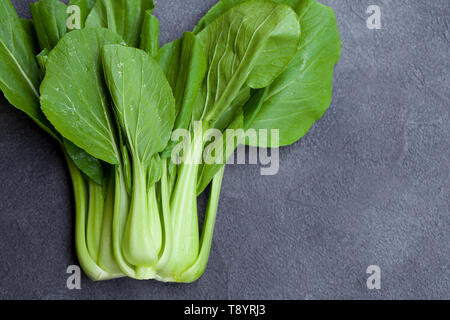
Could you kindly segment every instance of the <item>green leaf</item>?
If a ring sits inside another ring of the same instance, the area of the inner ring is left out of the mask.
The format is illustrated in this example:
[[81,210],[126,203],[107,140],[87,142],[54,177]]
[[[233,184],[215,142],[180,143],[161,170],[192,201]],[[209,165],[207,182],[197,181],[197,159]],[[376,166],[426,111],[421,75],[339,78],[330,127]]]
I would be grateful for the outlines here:
[[125,259],[131,264],[137,266],[136,273],[138,278],[151,278],[155,276],[154,266],[156,265],[163,241],[162,227],[156,194],[156,182],[161,178],[161,162],[158,153],[165,148],[170,137],[175,118],[175,101],[169,84],[157,62],[143,50],[117,45],[103,46],[102,58],[105,77],[114,103],[115,113],[123,133],[123,137],[130,151],[133,182],[129,213],[126,222],[122,244],[122,249]]
[[[341,49],[340,38],[334,13],[332,9],[314,0],[301,0],[296,8],[299,18],[302,31],[302,35],[298,52],[283,73],[260,95],[261,99],[251,99],[245,108],[245,116],[246,126],[255,129],[267,129],[269,134],[271,129],[279,130],[280,146],[290,145],[302,137],[310,128],[324,113],[330,105],[332,92],[333,68],[339,59]],[[272,144],[270,136],[267,143]]]
[[20,19],[22,25],[24,29],[24,30],[28,36],[28,41],[32,47],[33,51],[36,55],[39,51],[39,46],[35,28],[32,20],[26,19]]
[[[197,95],[201,87],[206,71],[206,58],[200,40],[192,33],[186,31],[182,38],[168,44],[163,47],[156,58],[163,70],[173,90],[176,104],[176,119],[174,129],[188,129],[192,116],[193,109],[196,102]],[[162,157],[170,157],[171,152],[176,142],[170,141],[168,146],[164,152]]]
[[45,71],[45,67],[48,57],[49,52],[51,52],[47,49],[43,49],[36,57],[37,61],[39,65],[39,66],[44,73]]
[[159,50],[159,22],[157,18],[152,15],[152,10],[147,10],[145,13],[144,21],[143,21],[140,39],[140,48],[145,51],[153,57],[155,57]]
[[150,163],[148,170],[147,177],[147,186],[150,187],[160,180],[162,175],[162,162],[160,157],[159,154],[155,154],[152,158],[149,163]]
[[9,102],[17,108],[24,112],[40,126],[54,137],[57,138],[57,134],[42,112],[39,105],[39,95],[40,73],[39,67],[35,57],[36,49],[33,44],[32,39],[24,27],[24,23],[18,17],[10,1],[8,0],[0,0],[0,60],[1,64],[0,73],[0,88]]
[[41,86],[41,101],[42,109],[49,120],[63,136],[95,157],[111,164],[119,164],[120,154],[117,145],[114,128],[114,121],[111,116],[111,111],[107,89],[104,80],[102,66],[100,58],[100,50],[104,45],[121,43],[120,37],[109,30],[103,29],[87,29],[73,31],[65,35],[49,55],[46,65],[46,75]]
[[296,14],[290,7],[269,2],[252,0],[238,5],[229,10],[203,29],[198,35],[204,46],[208,61],[208,70],[205,85],[205,105],[203,113],[203,120],[210,125],[219,119],[222,113],[226,112],[243,87],[259,88],[269,85],[273,79],[281,73],[296,53],[300,34],[300,29]]
[[114,104],[117,117],[132,155],[137,155],[142,163],[150,161],[153,155],[163,150],[170,138],[175,116],[175,104],[171,88],[157,62],[146,53],[139,49],[126,47],[119,45],[104,46],[102,54],[105,76]]
[[[209,148],[213,148],[217,151],[216,157],[220,160],[211,164],[203,164],[199,171],[199,175],[197,185],[197,193],[198,195],[204,191],[219,170],[224,167],[228,159],[232,154],[237,147],[239,142],[239,136],[234,137],[232,138],[230,134],[232,131],[223,130],[224,132],[221,137],[221,139],[212,141],[205,149],[206,150]],[[237,130],[242,128],[244,124],[244,119],[242,111],[238,116],[235,116],[233,122],[226,128],[231,130],[235,130],[234,133],[240,133]]]
[[94,6],[96,1],[94,0],[70,0],[68,6],[69,7],[73,5],[75,5],[79,7],[80,11],[80,27],[83,28],[85,27],[85,23],[88,16]]
[[85,174],[92,180],[99,185],[103,184],[104,173],[101,162],[83,150],[78,147],[67,139],[63,139],[64,147],[67,153],[79,169]]
[[66,33],[66,5],[62,2],[58,0],[41,0],[31,4],[30,7],[36,32],[41,50],[46,49],[51,50]]
[[[229,138],[230,134],[227,130],[232,128],[234,134],[244,134],[244,119],[242,107],[250,97],[250,88],[244,87],[235,100],[219,120],[214,123],[213,127],[221,131],[222,135],[220,140],[214,140],[206,145],[204,152],[208,153],[208,156],[212,156],[208,163],[203,163],[199,171],[199,176],[197,188],[197,193],[199,194],[204,190],[214,177],[217,172],[225,165],[228,159],[237,147],[239,143],[244,143],[238,140],[239,136],[230,140]],[[212,149],[216,151],[213,155],[208,151]]]
[[221,116],[217,119],[213,125],[213,127],[222,131],[226,129],[234,121],[236,117],[240,117],[243,113],[242,107],[244,106],[249,99],[251,91],[249,87],[243,87],[240,91],[235,99]]
[[[251,1],[249,0],[219,0],[206,14],[206,15],[201,18],[198,23],[195,27],[193,31],[196,34],[203,30],[205,27],[211,23],[220,16],[232,8],[244,2]],[[304,0],[271,0],[272,2],[280,4],[285,4],[291,6],[295,11],[301,5]],[[265,0],[259,0],[262,1],[267,1]]]
[[206,14],[206,15],[201,18],[198,23],[193,30],[194,33],[197,34],[204,29],[207,25],[211,24],[214,20],[232,8],[244,2],[249,0],[221,0],[216,3]]
[[148,10],[153,10],[155,6],[153,0],[98,0],[86,20],[86,27],[102,27],[107,28],[115,32],[122,37],[126,44],[132,47],[137,47],[139,44],[141,31],[145,13]]

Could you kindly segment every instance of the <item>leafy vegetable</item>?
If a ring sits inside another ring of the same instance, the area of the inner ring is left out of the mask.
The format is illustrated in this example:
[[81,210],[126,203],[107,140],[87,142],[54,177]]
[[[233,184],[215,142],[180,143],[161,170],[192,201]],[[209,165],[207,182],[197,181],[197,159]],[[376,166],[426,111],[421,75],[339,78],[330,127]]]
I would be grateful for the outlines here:
[[125,257],[129,263],[138,266],[152,267],[156,264],[162,243],[162,234],[154,183],[147,183],[147,174],[156,154],[162,151],[169,140],[174,121],[175,103],[170,86],[156,61],[143,51],[118,45],[103,46],[103,63],[106,79],[112,96],[117,117],[131,155],[133,175],[133,188],[129,214],[125,231],[123,249]]
[[100,50],[103,45],[122,42],[120,37],[109,30],[98,28],[72,31],[63,38],[49,55],[46,65],[46,75],[41,86],[41,98],[42,110],[58,131],[66,138],[95,157],[111,164],[119,164],[120,154],[114,131],[114,121],[109,113],[109,100],[106,86],[104,85],[102,67],[100,57]]
[[[159,22],[153,15],[154,3],[150,0],[70,0],[69,5],[78,5],[81,15],[81,30],[66,32],[67,6],[57,0],[41,0],[31,5],[33,21],[19,19],[8,0],[0,0],[0,88],[11,103],[26,113],[61,143],[72,180],[75,199],[75,242],[80,265],[92,280],[103,280],[126,276],[138,279],[156,279],[162,281],[191,282],[199,278],[206,268],[212,241],[225,162],[240,142],[262,147],[287,145],[297,141],[327,109],[331,98],[333,68],[340,56],[340,42],[333,10],[313,0],[220,0],[199,22],[192,32],[185,32],[181,38],[159,48]],[[209,199],[202,228],[198,224],[197,197],[210,185]],[[241,140],[253,130],[279,130],[279,144],[270,134],[267,139],[252,141]]]
[[[114,119],[110,109],[110,99],[104,80],[100,52],[103,45],[123,42],[119,36],[107,29],[98,28],[72,31],[64,36],[50,53],[45,64],[46,74],[41,86],[41,107],[48,118],[64,138],[64,146],[70,159],[91,179],[85,184],[77,183],[73,188],[84,189],[88,195],[89,203],[77,216],[76,239],[78,255],[90,261],[84,263],[92,269],[86,272],[91,273],[98,269],[102,270],[101,278],[113,278],[123,275],[113,256],[113,216],[115,201],[115,169],[103,164],[99,161],[120,165],[122,155]],[[105,176],[103,166],[109,172]],[[77,228],[86,228],[83,232]]]
[[[42,40],[40,47],[43,50],[35,57],[42,72],[45,72],[46,65],[49,53],[60,39],[66,32],[66,6],[57,0],[42,0],[35,3],[31,4],[31,9],[34,21],[29,28],[28,34],[36,34],[37,38]],[[59,137],[58,138],[63,145],[67,153],[82,172],[100,185],[103,178],[103,172],[99,160],[90,155],[82,149],[77,147],[73,143],[66,139]],[[86,10],[90,4],[88,0],[77,0],[72,3],[80,5]],[[34,25],[38,26],[35,31]]]
[[[194,106],[206,72],[206,57],[200,39],[190,32],[186,32],[182,38],[168,44],[162,48],[158,54],[157,59],[163,70],[171,86],[174,93],[176,104],[176,119],[174,129],[188,129],[192,116]],[[170,157],[172,150],[176,143],[175,141],[171,141],[164,152],[164,157]]]
[[39,67],[35,58],[35,54],[36,50],[30,40],[30,36],[24,28],[24,24],[22,23],[9,0],[0,0],[0,59],[1,63],[0,74],[0,88],[10,103],[27,114],[31,118],[42,128],[53,136],[57,135],[41,111],[39,104],[39,92],[40,76]]
[[[299,27],[295,13],[288,6],[280,6],[270,2],[250,1],[233,8],[202,30],[198,36],[203,44],[207,60],[207,70],[200,94],[201,100],[196,107],[201,112],[193,112],[200,121],[191,125],[190,143],[186,150],[185,161],[179,167],[170,205],[173,218],[173,227],[172,258],[164,270],[165,277],[179,281],[189,282],[196,280],[183,274],[190,266],[195,265],[195,270],[191,270],[191,274],[201,274],[206,266],[206,260],[199,254],[204,246],[209,246],[208,239],[212,239],[213,228],[205,228],[200,245],[197,216],[197,178],[204,149],[204,141],[203,130],[216,126],[220,123],[223,128],[227,127],[239,113],[240,104],[232,103],[240,96],[243,89],[247,86],[258,88],[270,84],[271,79],[280,73],[295,53],[299,37]],[[273,41],[277,41],[279,46],[285,49],[282,56],[270,47]],[[208,221],[214,220],[215,213],[213,205],[204,218]],[[212,198],[217,197],[220,188],[215,188],[215,193],[210,194]]]
[[[198,33],[204,44],[209,44],[213,47],[208,49],[210,62],[209,72],[206,79],[206,101],[202,114],[203,126],[207,128],[214,127],[222,130],[243,128],[242,122],[243,105],[250,97],[249,87],[254,89],[267,86],[281,73],[296,53],[300,34],[300,29],[296,14],[287,6],[266,2],[262,5],[261,1],[247,1],[233,7],[211,23],[207,25]],[[222,151],[217,154],[223,159],[212,164],[205,164],[201,169],[201,178],[198,184],[198,193],[202,192],[226,160],[221,157],[231,155]],[[230,32],[235,35],[224,34],[221,25],[229,23],[231,27]],[[215,50],[215,38],[223,38],[218,43],[227,43]],[[251,33],[245,22],[250,21],[257,33]],[[237,146],[235,142],[232,149],[228,144],[228,150],[232,150]],[[226,146],[225,142],[217,141],[220,145]],[[240,41],[245,47],[239,48]],[[218,12],[216,7],[212,12]],[[239,32],[243,30],[248,32]]]
[[101,185],[103,182],[104,175],[101,161],[96,158],[91,156],[82,149],[73,144],[70,140],[63,139],[64,146],[67,153],[72,160],[78,168],[82,168],[82,171],[91,179],[98,184]]
[[[206,122],[212,124],[220,118],[239,93],[243,86],[247,85],[252,88],[261,88],[267,86],[285,67],[289,63],[296,51],[300,34],[300,30],[296,15],[289,7],[263,1],[248,1],[234,7],[218,18],[200,32],[199,36],[203,43],[208,56],[209,70],[206,77],[205,86],[205,103],[203,107],[202,118]],[[273,43],[277,44],[275,49]]]
[[261,98],[250,102],[245,108],[246,123],[250,127],[257,130],[262,129],[267,129],[269,134],[268,144],[270,145],[270,129],[279,129],[279,145],[284,146],[292,144],[302,137],[327,109],[331,101],[331,97],[333,74],[333,66],[338,62],[341,48],[339,34],[336,26],[334,14],[332,9],[321,4],[314,0],[298,1],[297,11],[302,31],[302,35],[297,54],[283,73],[268,87],[264,89]]

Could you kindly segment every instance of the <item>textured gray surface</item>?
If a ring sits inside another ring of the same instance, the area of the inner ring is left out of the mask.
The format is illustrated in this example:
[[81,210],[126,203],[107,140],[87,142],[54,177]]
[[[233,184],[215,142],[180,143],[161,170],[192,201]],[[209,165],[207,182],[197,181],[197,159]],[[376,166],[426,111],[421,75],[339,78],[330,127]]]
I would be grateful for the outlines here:
[[[229,166],[226,172],[210,262],[204,276],[194,284],[184,285],[122,279],[95,284],[84,277],[81,290],[66,290],[66,266],[76,263],[73,239],[73,204],[68,173],[58,146],[23,114],[9,106],[2,96],[0,105],[0,298],[57,299],[129,299],[259,299],[407,299],[450,298],[450,244],[449,185],[450,135],[449,117],[450,101],[450,49],[450,2],[446,0],[420,1],[331,0],[323,2],[334,7],[338,19],[343,45],[342,59],[336,69],[333,101],[329,111],[299,143],[280,151],[280,172],[274,177],[261,177],[257,166]],[[216,0],[160,0],[157,10],[164,42],[176,38],[193,25]],[[365,269],[372,264],[380,265],[382,273],[382,290],[367,290]],[[369,30],[366,26],[366,8],[372,4],[381,6],[383,30]],[[22,17],[29,16],[28,0],[13,0]]]

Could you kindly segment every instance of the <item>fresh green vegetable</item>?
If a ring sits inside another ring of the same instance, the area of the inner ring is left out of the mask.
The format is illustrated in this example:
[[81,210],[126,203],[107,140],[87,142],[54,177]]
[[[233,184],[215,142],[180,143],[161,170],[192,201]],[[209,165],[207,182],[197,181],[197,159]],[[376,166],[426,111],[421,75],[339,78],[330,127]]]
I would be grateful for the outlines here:
[[[31,5],[33,21],[20,20],[8,0],[0,0],[0,87],[11,104],[23,111],[59,142],[63,149],[72,180],[75,199],[75,242],[80,265],[92,280],[103,280],[126,276],[138,279],[156,279],[162,281],[189,282],[197,280],[205,270],[210,252],[226,160],[241,142],[261,147],[289,145],[301,138],[330,105],[333,69],[340,56],[340,42],[333,10],[313,0],[220,0],[200,21],[192,32],[185,32],[181,38],[159,48],[159,21],[153,16],[154,2],[149,0],[73,0],[68,4],[80,7],[81,30],[66,30],[67,6],[57,0],[42,0]],[[209,198],[202,229],[198,223],[197,198],[210,185]],[[267,130],[270,135],[272,129],[279,130],[279,142],[274,135],[255,142],[238,140],[253,130]],[[237,135],[228,129],[237,129]]]
[[299,140],[324,113],[330,104],[331,100],[333,73],[333,67],[338,62],[341,50],[339,33],[337,29],[333,10],[314,0],[305,0],[297,2],[296,9],[299,19],[302,32],[297,53],[283,73],[269,86],[256,93],[260,97],[249,102],[245,108],[245,118],[246,126],[255,129],[267,129],[269,134],[268,144],[270,145],[270,129],[279,129],[279,146],[289,145]]
[[[248,87],[258,88],[270,84],[274,77],[279,74],[295,53],[299,37],[299,25],[295,14],[288,6],[280,6],[270,2],[249,1],[232,8],[199,33],[198,38],[203,45],[206,56],[207,71],[200,92],[200,98],[194,107],[193,120],[198,120],[197,124],[191,125],[191,136],[184,163],[180,165],[177,174],[177,179],[171,199],[171,210],[174,217],[174,231],[173,252],[174,258],[166,268],[170,279],[187,282],[195,280],[182,274],[193,264],[198,270],[191,271],[192,274],[201,274],[207,263],[196,263],[197,259],[206,260],[199,257],[200,245],[197,216],[197,179],[205,145],[203,131],[220,126],[226,128],[242,111],[242,104],[233,104],[243,91],[248,91]],[[270,44],[274,41],[285,49],[283,56],[276,52]],[[211,239],[212,229],[206,229],[207,233],[202,235],[203,239]],[[211,245],[204,240],[202,245]],[[212,219],[207,212],[206,219]],[[210,212],[213,217],[216,212]]]
[[56,132],[45,117],[40,108],[39,101],[39,94],[40,76],[39,67],[35,57],[37,50],[30,39],[29,24],[26,30],[9,0],[0,0],[0,59],[1,63],[0,74],[0,88],[7,100],[17,108],[24,112],[38,124],[43,129],[53,136],[57,136]]
[[100,50],[104,45],[118,43],[122,41],[118,35],[109,30],[99,28],[73,31],[63,38],[49,55],[46,65],[46,74],[41,87],[41,98],[42,110],[53,125],[62,135],[87,152],[97,158],[111,164],[118,164],[120,160],[120,151],[114,131],[114,119],[110,113],[109,96],[103,78],[102,64],[100,58]]
[[[277,3],[284,3],[290,6],[296,11],[301,29],[301,35],[297,53],[284,71],[274,80],[272,84],[262,89],[252,90],[251,97],[244,106],[244,129],[267,130],[267,140],[254,144],[248,140],[247,144],[256,146],[269,147],[275,144],[282,146],[290,145],[300,139],[323,114],[331,102],[333,67],[339,60],[341,48],[339,35],[333,10],[321,4],[315,0],[276,0]],[[193,32],[200,32],[212,21],[231,8],[242,2],[242,0],[221,0],[200,21]],[[221,165],[203,165],[201,177],[198,187],[199,193],[207,186]],[[271,142],[271,129],[278,130],[279,140]],[[234,150],[229,145],[227,150]],[[225,154],[225,160],[230,154]]]
[[154,276],[154,270],[163,241],[162,228],[156,195],[156,183],[159,179],[159,175],[152,169],[152,165],[161,166],[158,154],[163,150],[170,138],[175,116],[175,103],[170,86],[157,62],[142,50],[115,45],[103,46],[103,64],[106,80],[114,102],[114,109],[125,141],[131,156],[131,160],[133,183],[130,208],[125,227],[122,247],[123,253],[128,263],[138,267],[137,273],[142,277],[147,273]]

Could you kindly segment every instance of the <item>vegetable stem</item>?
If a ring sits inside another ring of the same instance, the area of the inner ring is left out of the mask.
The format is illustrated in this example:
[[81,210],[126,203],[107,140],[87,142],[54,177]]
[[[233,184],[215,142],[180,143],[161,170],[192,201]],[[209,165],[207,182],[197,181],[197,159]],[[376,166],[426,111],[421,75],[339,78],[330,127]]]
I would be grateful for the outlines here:
[[72,181],[76,206],[75,225],[75,238],[76,250],[79,262],[88,277],[95,281],[111,279],[117,277],[117,275],[110,274],[99,267],[89,254],[86,243],[86,234],[85,230],[86,226],[86,217],[87,195],[86,185],[82,174],[67,154],[68,153],[64,152]]
[[100,231],[100,246],[99,250],[98,263],[101,268],[110,273],[115,274],[121,274],[121,271],[116,262],[114,258],[113,247],[113,225],[114,203],[115,190],[114,185],[114,171],[110,170],[108,174],[107,183],[106,197],[104,205],[103,212],[102,227]]
[[200,242],[200,252],[194,264],[181,274],[180,281],[185,282],[192,282],[198,279],[203,273],[206,267],[209,257],[213,235],[220,193],[225,167],[224,165],[216,174],[213,179],[208,202],[207,209],[205,215]]
[[127,261],[133,265],[138,266],[137,271],[142,277],[145,273],[142,268],[152,267],[156,264],[161,245],[161,236],[153,232],[156,228],[160,229],[159,220],[159,213],[156,201],[155,190],[154,185],[150,187],[147,195],[146,172],[137,157],[133,156],[133,169],[133,178],[132,195],[129,212],[126,224],[122,250]]
[[99,254],[100,240],[102,225],[103,213],[104,201],[103,190],[102,186],[101,186],[89,179],[88,181],[89,199],[87,219],[87,231],[86,238],[87,246],[89,253],[93,260],[98,261]]
[[115,166],[115,193],[112,230],[113,234],[113,252],[116,262],[123,273],[130,277],[136,278],[136,276],[134,267],[127,263],[122,251],[122,241],[123,241],[127,215],[129,210],[129,198],[126,185],[124,171],[122,166],[120,165]]
[[199,166],[203,150],[203,136],[201,126],[194,125],[193,136],[191,144],[188,149],[184,162],[180,166],[178,175],[171,203],[171,216],[173,231],[173,242],[172,253],[170,263],[166,266],[164,276],[169,275],[167,281],[173,280],[177,281],[179,275],[195,262],[198,255],[199,241],[199,236],[197,210],[196,185]]
[[[162,245],[162,249],[159,260],[156,267],[159,274],[167,264],[170,258],[172,251],[173,241],[172,224],[171,220],[170,203],[170,198],[168,176],[167,168],[168,164],[168,160],[163,158],[162,163],[162,173],[161,180],[159,184],[160,188],[161,201],[162,219],[163,241]],[[157,275],[157,279],[161,279],[161,276]]]

